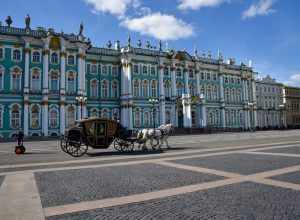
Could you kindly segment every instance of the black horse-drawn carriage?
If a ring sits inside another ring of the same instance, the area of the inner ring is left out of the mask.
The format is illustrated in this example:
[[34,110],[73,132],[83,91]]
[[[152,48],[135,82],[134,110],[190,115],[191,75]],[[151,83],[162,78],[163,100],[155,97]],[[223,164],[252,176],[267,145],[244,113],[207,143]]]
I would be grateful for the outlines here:
[[131,138],[131,132],[126,130],[120,123],[112,120],[100,118],[91,118],[79,120],[74,128],[67,129],[61,140],[61,147],[63,151],[75,157],[79,157],[86,153],[89,146],[95,149],[104,149],[109,147],[114,140],[114,148],[119,151],[128,152],[132,151],[134,147],[134,143],[136,139]]

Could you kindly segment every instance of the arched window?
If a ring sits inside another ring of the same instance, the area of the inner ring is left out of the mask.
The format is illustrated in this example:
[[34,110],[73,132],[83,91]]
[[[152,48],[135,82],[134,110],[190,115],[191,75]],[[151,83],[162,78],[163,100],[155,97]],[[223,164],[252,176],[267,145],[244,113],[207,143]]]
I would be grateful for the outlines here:
[[109,119],[109,113],[108,109],[103,109],[101,115],[102,118]]
[[0,48],[0,59],[4,59],[4,52],[3,48]]
[[97,65],[91,65],[91,74],[97,74]]
[[228,102],[229,102],[230,98],[230,90],[231,89],[227,88],[225,90],[225,101]]
[[4,89],[3,85],[4,81],[4,72],[2,68],[0,66],[0,91]]
[[104,98],[108,98],[108,83],[105,79],[103,82],[102,80],[101,87],[101,97]]
[[68,93],[72,94],[75,93],[75,76],[73,72],[71,72],[68,74],[67,81],[67,89]]
[[194,72],[191,70],[189,70],[189,78],[194,78]]
[[13,51],[13,60],[16,61],[20,61],[21,59],[21,54],[20,50],[16,49],[14,50]]
[[134,127],[140,127],[141,125],[141,114],[139,109],[135,109],[134,112]]
[[96,81],[95,79],[91,81],[91,88],[90,93],[91,91],[91,95],[93,98],[97,98],[98,96],[98,84],[97,79]]
[[74,55],[69,55],[68,58],[68,65],[75,65],[75,59]]
[[150,73],[152,76],[156,74],[155,67],[151,67],[150,69]]
[[149,93],[148,82],[149,81],[145,80],[143,82],[143,97],[149,97]]
[[40,91],[40,76],[38,71],[36,70],[35,69],[32,73],[31,78],[31,89],[33,92],[37,92]]
[[51,55],[51,63],[56,64],[58,64],[58,54],[55,52],[54,51]]
[[170,111],[166,111],[165,114],[165,123],[167,124],[171,123],[171,115]]
[[20,79],[21,77],[20,73],[13,73],[12,76],[12,83],[11,90],[14,91],[20,91],[21,83]]
[[170,85],[169,81],[165,81],[164,84],[165,97],[170,97]]
[[239,113],[239,122],[241,126],[243,123],[243,112],[241,110]]
[[226,124],[229,125],[231,120],[231,115],[229,110],[227,110],[226,113]]
[[145,66],[143,66],[142,69],[143,74],[146,75],[147,75],[147,67]]
[[108,75],[107,66],[103,65],[105,66],[102,66],[102,75]]
[[75,109],[73,107],[69,107],[67,110],[67,126],[70,127],[74,126],[75,122]]
[[50,123],[49,124],[51,128],[57,128],[58,126],[58,111],[55,109],[51,109],[50,112],[49,116],[50,115],[49,119]]
[[34,51],[32,55],[32,62],[34,62],[39,63],[40,61],[40,53],[38,51]]
[[145,112],[144,113],[144,122],[143,122],[145,127],[149,127],[150,123],[150,115],[148,111],[147,111]]
[[31,127],[34,128],[38,128],[40,123],[38,122],[40,121],[39,118],[40,118],[39,113],[39,109],[37,107],[33,107],[32,111],[31,112]]
[[114,81],[113,80],[112,87],[112,98],[118,98],[119,97],[118,90],[118,82]]
[[210,111],[208,114],[208,125],[213,125],[213,122],[214,116],[213,112]]
[[238,89],[237,95],[238,101],[238,102],[242,102],[242,93],[241,89]]
[[151,97],[157,97],[157,84],[155,80],[154,79],[151,83]]
[[50,79],[50,90],[55,93],[56,92],[59,90],[59,81],[58,74],[55,72],[51,74]]
[[112,69],[112,74],[111,72],[112,76],[117,76],[118,75],[118,71],[116,70],[118,70],[116,66],[113,66]]
[[219,110],[215,110],[215,125],[219,125],[220,121],[220,119]]
[[139,73],[138,66],[139,65],[134,65],[133,71],[134,69],[134,74],[138,74]]
[[13,111],[12,109],[11,116],[11,127],[14,128],[19,128],[20,126],[20,114],[19,110],[15,109]]
[[139,97],[140,95],[140,85],[139,80],[135,79],[137,80],[134,80],[134,84],[133,95],[135,97]]
[[92,109],[91,112],[90,116],[93,117],[98,117],[98,113],[97,109]]
[[213,89],[213,98],[214,100],[218,100],[218,86],[215,85]]
[[236,101],[236,90],[233,88],[232,87],[231,94],[231,101],[234,102]]
[[164,67],[164,76],[168,77],[169,75],[169,67]]
[[182,97],[183,91],[183,86],[181,82],[180,82],[178,83],[177,84],[177,97]]
[[233,124],[237,124],[237,112],[235,111],[233,111]]
[[176,71],[176,76],[178,77],[182,77],[182,73],[181,68],[177,68]]
[[194,84],[190,84],[189,86],[190,94],[191,97],[195,96],[195,85]]
[[212,89],[211,85],[208,85],[207,88],[207,99],[210,100],[212,99]]

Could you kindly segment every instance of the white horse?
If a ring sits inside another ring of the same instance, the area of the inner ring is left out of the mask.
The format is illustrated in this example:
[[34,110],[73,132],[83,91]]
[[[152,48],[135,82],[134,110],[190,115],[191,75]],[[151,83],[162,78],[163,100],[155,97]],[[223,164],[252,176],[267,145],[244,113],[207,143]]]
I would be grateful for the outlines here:
[[[174,130],[174,126],[171,124],[164,124],[166,125],[161,125],[155,129],[143,129],[138,131],[137,136],[138,140],[137,143],[139,143],[139,148],[143,143],[142,148],[143,150],[147,150],[146,143],[149,139],[150,140],[150,144],[153,150],[157,147],[160,149],[164,141],[166,142],[167,146],[167,148],[171,148],[170,147],[167,140],[171,132],[172,133]],[[156,142],[155,146],[153,143],[153,142],[155,138]]]

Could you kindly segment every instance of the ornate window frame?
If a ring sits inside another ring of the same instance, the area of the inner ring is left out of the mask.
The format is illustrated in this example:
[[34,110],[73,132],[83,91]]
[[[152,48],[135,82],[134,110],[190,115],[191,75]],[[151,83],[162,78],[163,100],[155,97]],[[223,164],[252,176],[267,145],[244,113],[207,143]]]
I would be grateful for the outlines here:
[[93,75],[98,75],[98,65],[96,64],[91,64],[90,67],[90,74]]
[[[9,108],[9,115],[10,121],[9,126],[14,129],[20,128],[21,126],[22,116],[21,109],[22,109],[20,104],[16,103],[13,103],[8,106]],[[13,113],[14,110],[17,110],[18,112],[19,117],[16,119],[14,120],[18,120],[17,126],[13,126],[12,123],[13,117],[12,119]]]
[[[15,92],[20,92],[22,87],[21,88],[22,83],[21,85],[22,81],[21,83],[22,79],[21,81],[22,77],[22,69],[20,67],[16,66],[12,67],[10,69],[10,91]],[[18,85],[19,83],[18,88],[17,90],[13,90],[12,85],[13,87],[13,77],[14,75],[18,75],[19,76],[18,78],[19,80]]]
[[[57,105],[50,105],[49,108],[49,127],[53,129],[58,128],[60,125],[60,119],[59,121],[60,117],[59,108]],[[55,118],[53,117],[52,119],[51,114],[52,111],[56,111],[57,117]],[[56,120],[56,126],[51,126],[51,120]]]
[[[14,62],[22,62],[22,49],[20,48],[12,48],[11,51],[11,60]],[[19,59],[16,59],[15,55],[16,57],[16,54],[14,53],[18,51],[19,53]]]
[[[67,65],[71,66],[75,66],[76,64],[76,55],[74,54],[68,54],[67,57]],[[73,58],[73,63],[70,63],[70,59],[71,61]],[[70,57],[73,57],[71,60]]]
[[93,108],[90,109],[90,117],[99,117],[99,110],[98,109],[93,107]]
[[101,81],[101,98],[108,99],[109,97],[109,81],[105,79],[104,79],[102,80]]
[[[40,92],[41,90],[41,82],[42,74],[41,76],[42,70],[40,68],[36,67],[32,68],[30,70],[30,91],[35,92]],[[37,76],[39,77],[38,80],[38,88],[35,90],[33,90],[33,76]]]
[[113,80],[111,83],[111,97],[114,98],[118,98],[119,96],[119,82],[117,80]]
[[[51,51],[50,58],[50,63],[54,65],[58,65],[60,62],[59,63],[60,58],[59,53],[56,51]],[[58,60],[54,60],[54,58],[53,58],[55,55],[56,53],[57,59]]]
[[[95,78],[94,78],[90,80],[90,94],[91,98],[98,98],[99,96],[99,88],[98,90],[99,86],[99,81]],[[93,92],[97,93],[95,94],[97,95],[93,95]],[[92,91],[95,89],[97,91]]]
[[[76,109],[73,105],[70,105],[66,106],[66,127],[68,127],[68,128],[73,126],[75,125],[76,115]],[[70,116],[69,112],[70,112],[73,111],[73,115],[74,113],[73,117],[68,117]],[[74,123],[71,124],[70,122],[72,121],[70,121],[71,119]]]
[[[50,68],[49,74],[50,72],[49,77],[49,87],[50,91],[55,91],[58,93],[60,89],[60,74],[58,69],[55,70],[51,69]],[[56,84],[57,82],[56,89],[57,87],[56,91],[54,88],[52,88],[52,77],[57,77],[57,81]]]
[[[35,50],[37,49],[31,51],[31,62],[34,63],[41,63],[41,51],[39,50]],[[37,57],[37,56],[38,53],[38,61],[34,59]]]
[[137,75],[139,74],[139,67],[136,63],[133,67],[133,72],[136,76]]
[[141,112],[140,108],[135,108],[133,112],[134,112],[133,115],[133,119],[134,127],[140,127],[141,125]]
[[[30,105],[30,114],[29,112],[30,118],[30,128],[33,129],[37,129],[41,127],[41,106],[38,104],[35,103]],[[37,117],[35,118],[33,118],[34,114],[35,114],[37,113],[32,111],[37,111],[38,113]],[[33,120],[36,120],[38,124],[34,125]]]
[[150,82],[151,86],[151,97],[157,97],[158,95],[158,90],[157,92],[158,89],[158,85],[157,87],[158,83],[156,80],[151,80],[151,84]]
[[[66,72],[66,92],[69,94],[75,94],[76,92],[76,72],[72,70],[70,70]],[[70,79],[73,78],[73,90],[71,91],[70,92],[69,83],[69,77]]]
[[139,79],[135,79],[137,78],[133,79],[133,96],[136,97],[140,97],[140,84],[141,84]]
[[0,65],[0,72],[1,76],[0,79],[1,77],[0,86],[0,91],[4,90],[4,82],[5,68],[4,67]]
[[151,122],[150,118],[150,114],[151,116],[149,109],[147,108],[143,110],[143,126],[145,127],[149,127],[150,125],[150,120]]

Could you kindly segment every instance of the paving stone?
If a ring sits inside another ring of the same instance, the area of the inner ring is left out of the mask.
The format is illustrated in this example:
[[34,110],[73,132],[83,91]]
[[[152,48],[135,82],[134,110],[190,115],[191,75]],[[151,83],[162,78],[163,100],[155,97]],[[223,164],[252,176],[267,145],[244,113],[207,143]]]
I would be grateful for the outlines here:
[[40,173],[35,173],[36,180],[43,206],[44,207],[54,206],[75,203],[85,201],[99,200],[101,199],[125,196],[166,189],[188,185],[196,184],[224,179],[225,177],[173,168],[154,164],[142,164],[136,165],[104,168],[83,169],[64,171],[60,171]]
[[300,173],[298,170],[297,172],[293,172],[285,174],[279,175],[278,176],[270,177],[270,179],[278,180],[280,181],[292,183],[296,184],[300,184]]
[[300,165],[300,158],[294,158],[277,156],[265,155],[259,155],[236,153],[224,155],[219,155],[204,157],[194,158],[188,159],[176,160],[170,161],[172,162],[187,165],[206,168],[215,169],[223,171],[230,172],[247,175],[277,169],[296,165]]
[[148,219],[157,220],[161,219],[182,220],[182,219],[189,220],[202,219],[226,220],[237,219],[248,220],[285,219],[300,219],[300,192],[256,183],[247,182],[201,191],[143,202],[105,208],[76,213],[62,215],[58,216],[48,217],[47,220],[90,220],[123,219],[121,220]]
[[267,150],[260,151],[263,152],[279,153],[295,154],[300,154],[300,146],[295,146],[293,147],[279,148]]
[[2,184],[4,180],[4,178],[5,176],[0,176],[0,188]]

